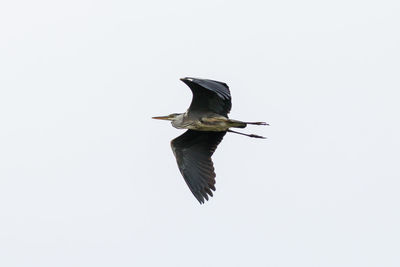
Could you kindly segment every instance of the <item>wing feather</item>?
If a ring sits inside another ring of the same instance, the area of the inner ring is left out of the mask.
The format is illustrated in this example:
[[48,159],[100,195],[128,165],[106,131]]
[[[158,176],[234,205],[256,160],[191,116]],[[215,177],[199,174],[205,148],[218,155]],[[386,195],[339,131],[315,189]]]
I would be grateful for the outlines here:
[[202,203],[213,195],[211,190],[215,191],[215,174],[213,164],[211,157],[218,145],[222,140],[226,132],[211,132],[187,130],[185,133],[171,141],[171,147],[176,158],[179,169],[189,188],[198,201]]
[[227,117],[227,116],[231,109],[231,97],[229,88],[227,84],[222,82],[211,80],[206,79],[190,78],[183,78],[182,81],[189,86],[193,94],[192,102],[188,110],[190,112],[195,112],[199,111],[204,112],[211,112],[219,114]]

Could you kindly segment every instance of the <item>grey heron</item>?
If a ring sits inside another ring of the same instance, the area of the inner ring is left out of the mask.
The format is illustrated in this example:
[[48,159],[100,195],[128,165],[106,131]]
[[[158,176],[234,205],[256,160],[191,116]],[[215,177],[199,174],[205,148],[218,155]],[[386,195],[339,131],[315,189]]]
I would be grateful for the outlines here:
[[211,157],[219,144],[227,132],[235,133],[255,138],[266,138],[261,136],[252,134],[245,134],[231,130],[230,128],[245,128],[248,124],[257,125],[269,125],[264,122],[246,122],[229,119],[228,114],[231,109],[231,97],[229,88],[227,84],[222,82],[212,80],[186,77],[181,79],[191,90],[193,95],[192,101],[188,110],[184,113],[174,113],[167,116],[161,116],[153,117],[153,119],[167,120],[171,121],[172,126],[178,129],[188,129],[186,132],[171,141],[171,147],[176,158],[178,167],[183,177],[189,188],[198,201],[202,204],[213,195],[212,191],[215,191],[215,174],[213,164]]

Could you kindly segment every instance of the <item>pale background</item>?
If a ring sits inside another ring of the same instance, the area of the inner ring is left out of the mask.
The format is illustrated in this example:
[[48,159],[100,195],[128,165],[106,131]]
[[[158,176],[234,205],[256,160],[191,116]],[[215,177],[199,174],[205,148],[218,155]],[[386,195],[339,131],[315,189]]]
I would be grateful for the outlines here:
[[[400,119],[400,1],[156,1],[2,1],[0,6],[0,266],[289,266],[400,266]],[[180,176],[169,142],[181,133],[166,122],[150,120],[152,116],[186,111],[191,99],[191,92],[178,78],[190,76],[220,80],[230,84],[233,100],[232,118],[246,120],[266,120],[271,127],[248,127],[245,132],[265,135],[269,139],[261,140],[228,134],[214,155],[217,177],[215,198],[200,206]]]

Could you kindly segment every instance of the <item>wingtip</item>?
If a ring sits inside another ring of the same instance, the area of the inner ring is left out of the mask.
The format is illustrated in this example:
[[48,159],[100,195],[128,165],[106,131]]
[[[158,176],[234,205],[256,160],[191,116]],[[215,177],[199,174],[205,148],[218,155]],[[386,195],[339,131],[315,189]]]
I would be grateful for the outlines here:
[[192,82],[194,79],[189,77],[183,77],[185,78],[181,78],[179,79],[183,82],[187,82],[188,81]]
[[200,205],[203,205],[205,203],[204,199],[201,199],[197,198],[198,201]]
[[[201,191],[197,193],[199,194],[198,195],[194,194],[194,195],[197,200],[201,205],[205,204],[205,202],[210,200],[211,197],[213,197],[212,191],[209,195],[207,191],[203,192]],[[211,190],[209,189],[208,189],[209,191]]]

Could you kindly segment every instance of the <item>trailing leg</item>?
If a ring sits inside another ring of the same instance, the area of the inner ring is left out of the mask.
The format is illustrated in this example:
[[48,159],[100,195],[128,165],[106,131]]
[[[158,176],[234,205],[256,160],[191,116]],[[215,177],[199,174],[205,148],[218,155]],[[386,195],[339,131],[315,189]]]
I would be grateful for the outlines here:
[[244,122],[236,120],[228,119],[228,124],[229,122],[230,127],[240,128],[244,128],[248,125],[246,124],[255,125],[270,125],[265,122]]
[[268,126],[269,124],[265,122],[245,122],[246,124],[257,125],[264,125]]
[[258,138],[265,139],[267,138],[265,137],[253,134],[247,134],[234,131],[229,129],[229,130],[226,131],[229,132],[230,132],[246,136],[254,138]]

